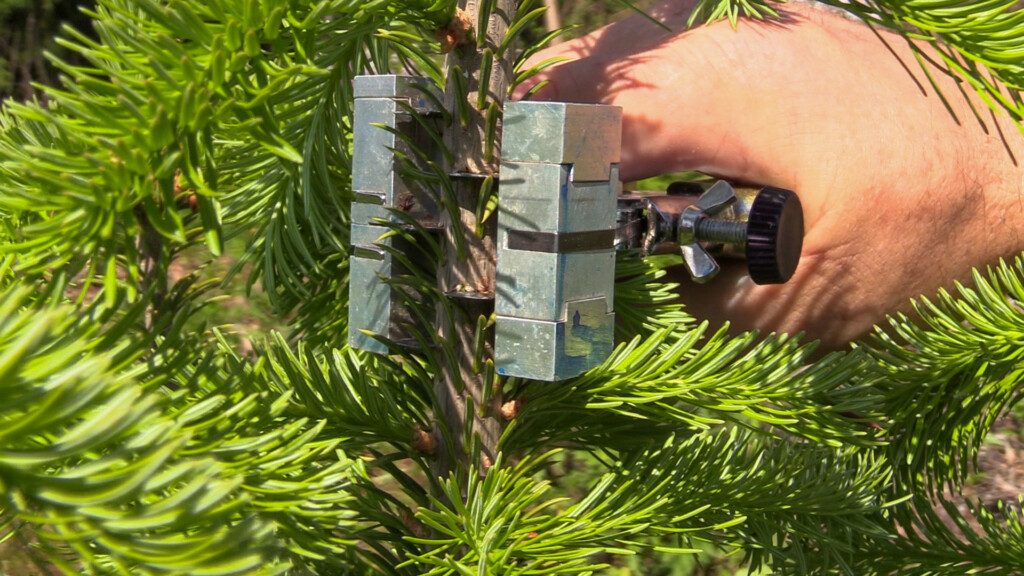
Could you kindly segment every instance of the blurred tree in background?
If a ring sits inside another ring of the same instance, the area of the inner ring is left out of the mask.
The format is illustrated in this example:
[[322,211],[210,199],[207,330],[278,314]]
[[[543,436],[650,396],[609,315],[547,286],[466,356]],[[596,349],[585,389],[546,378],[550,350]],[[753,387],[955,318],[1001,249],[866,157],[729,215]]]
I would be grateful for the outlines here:
[[58,47],[54,40],[62,25],[69,24],[81,30],[89,30],[88,19],[80,9],[93,5],[92,0],[0,0],[0,100],[10,97],[24,101],[38,94],[31,83],[55,84],[57,79],[56,70],[45,58],[45,52],[51,51],[72,62],[80,62],[73,54]]

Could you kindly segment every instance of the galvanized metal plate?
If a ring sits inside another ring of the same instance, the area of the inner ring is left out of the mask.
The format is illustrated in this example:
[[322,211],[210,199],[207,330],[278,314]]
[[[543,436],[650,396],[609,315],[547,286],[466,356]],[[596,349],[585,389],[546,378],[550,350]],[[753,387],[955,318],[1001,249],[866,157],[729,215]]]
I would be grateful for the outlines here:
[[609,181],[609,165],[619,163],[621,144],[621,108],[611,106],[556,102],[518,101],[506,103],[503,118],[502,158],[508,162],[537,162],[573,165],[571,178],[574,182],[597,181]]
[[562,380],[576,376],[596,367],[607,359],[614,347],[614,313],[606,312],[607,306],[603,299],[569,303],[570,317],[569,321],[551,322],[499,316],[496,324],[495,345],[495,361],[497,372],[502,375],[546,381]]
[[503,161],[502,165],[499,213],[499,228],[506,230],[511,229],[559,232],[580,232],[592,230],[614,229],[619,187],[617,166],[610,166],[607,170],[611,177],[610,181],[576,182],[571,181],[572,167],[568,165]]
[[420,113],[441,113],[441,96],[439,90],[428,78],[406,75],[364,75],[353,78],[353,95],[355,99],[374,98],[403,99],[409,107]]

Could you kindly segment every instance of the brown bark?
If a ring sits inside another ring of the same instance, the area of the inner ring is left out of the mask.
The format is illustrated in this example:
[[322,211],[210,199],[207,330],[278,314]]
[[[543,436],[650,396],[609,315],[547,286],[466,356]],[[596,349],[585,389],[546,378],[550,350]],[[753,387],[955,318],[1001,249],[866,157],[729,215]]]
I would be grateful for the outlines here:
[[[445,259],[438,273],[439,286],[448,296],[455,314],[450,318],[443,306],[439,307],[438,326],[442,340],[450,344],[455,354],[453,365],[444,366],[435,387],[441,413],[437,415],[452,436],[447,439],[437,430],[438,457],[435,462],[435,476],[447,477],[474,464],[482,474],[495,459],[501,429],[501,390],[486,390],[482,369],[484,364],[474,362],[476,328],[480,317],[489,318],[493,312],[496,254],[495,238],[496,230],[495,217],[489,220],[480,238],[476,234],[476,212],[481,186],[486,176],[497,176],[499,157],[497,151],[500,133],[488,134],[486,130],[486,112],[491,103],[503,104],[511,78],[511,50],[504,61],[495,60],[489,78],[481,79],[483,52],[489,48],[495,55],[506,34],[516,6],[515,0],[497,0],[486,30],[475,30],[448,54],[446,61],[447,83],[444,102],[453,119],[445,132],[445,142],[454,159],[447,172],[451,174],[460,218],[457,223],[445,216]],[[459,7],[472,24],[478,22],[480,3],[476,0],[462,0]],[[455,77],[461,70],[468,90],[468,102],[456,102]],[[492,358],[493,334],[488,334],[483,358]],[[478,92],[486,90],[486,104],[478,109]],[[463,122],[459,107],[469,107],[468,122]],[[457,237],[461,238],[467,250],[460,259]],[[484,45],[478,49],[477,40],[482,33],[486,35]],[[489,146],[495,147],[489,159],[486,152]],[[472,440],[467,446],[463,438]]]

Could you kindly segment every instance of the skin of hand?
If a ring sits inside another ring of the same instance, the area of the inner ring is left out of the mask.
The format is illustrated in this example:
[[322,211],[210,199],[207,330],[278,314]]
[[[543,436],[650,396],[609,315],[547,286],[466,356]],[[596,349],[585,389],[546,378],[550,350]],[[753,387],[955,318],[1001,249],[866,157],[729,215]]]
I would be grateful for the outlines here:
[[[962,89],[950,75],[929,64],[949,109],[933,88],[903,38],[805,5],[778,5],[780,20],[741,20],[735,29],[726,21],[683,31],[693,1],[663,2],[646,12],[674,31],[667,31],[637,15],[538,54],[533,63],[559,55],[570,59],[535,78],[550,81],[533,99],[612,104],[623,107],[622,180],[627,181],[691,169],[735,181],[788,188],[800,195],[805,215],[805,235],[801,263],[793,278],[785,285],[757,286],[744,276],[742,264],[725,265],[719,277],[705,285],[692,284],[680,268],[681,296],[695,317],[718,323],[728,320],[734,330],[804,332],[827,349],[843,348],[894,312],[909,310],[911,297],[934,295],[957,280],[970,282],[972,267],[983,268],[1024,251],[1024,140],[1006,114],[991,113],[965,83]],[[512,96],[520,98],[533,81]]]

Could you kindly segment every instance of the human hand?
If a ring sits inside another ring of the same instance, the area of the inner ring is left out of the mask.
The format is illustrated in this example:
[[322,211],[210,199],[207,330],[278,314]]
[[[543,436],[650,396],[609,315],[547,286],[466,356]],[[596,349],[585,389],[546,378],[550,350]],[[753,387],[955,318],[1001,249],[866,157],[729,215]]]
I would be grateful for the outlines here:
[[[838,348],[863,335],[888,314],[909,308],[909,299],[970,278],[971,268],[989,265],[1024,251],[1024,172],[1014,159],[1024,160],[1024,138],[1005,116],[990,113],[967,86],[962,90],[950,76],[930,65],[932,74],[949,104],[948,110],[930,84],[903,38],[803,5],[778,5],[781,21],[741,21],[736,31],[725,21],[680,33],[667,32],[638,15],[539,54],[535,61],[556,56],[572,58],[536,78],[551,81],[534,99],[613,104],[623,107],[623,139],[620,172],[624,181],[693,169],[735,181],[785,187],[800,195],[805,215],[805,237],[801,265],[787,285],[757,286],[744,277],[742,265],[724,266],[719,277],[705,286],[683,282],[682,298],[696,317],[731,322],[734,328],[807,333],[828,348]],[[683,30],[694,1],[668,0],[647,12],[674,30]]]

